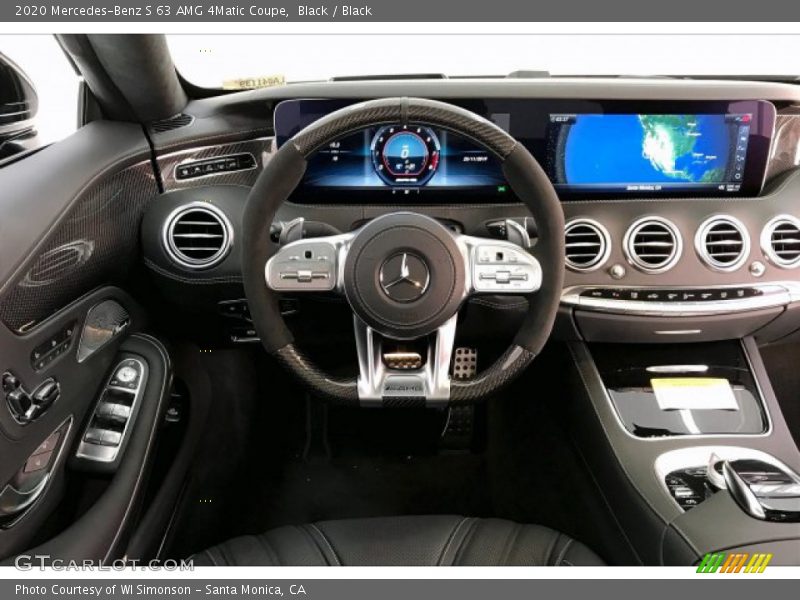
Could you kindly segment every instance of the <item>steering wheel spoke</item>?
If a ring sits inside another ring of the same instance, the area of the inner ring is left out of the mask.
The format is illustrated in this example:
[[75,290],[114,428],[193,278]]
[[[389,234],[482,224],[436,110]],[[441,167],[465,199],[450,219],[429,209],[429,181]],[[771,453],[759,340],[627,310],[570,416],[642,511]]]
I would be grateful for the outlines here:
[[341,270],[346,258],[350,243],[354,236],[351,232],[337,235],[304,239],[291,242],[281,247],[267,262],[265,269],[266,282],[269,288],[278,292],[342,292],[343,288]]
[[429,336],[425,353],[401,352],[392,351],[388,347],[393,340],[381,335],[355,315],[354,322],[359,370],[357,383],[359,400],[362,406],[448,405],[450,397],[450,379],[449,372],[455,339],[457,315],[456,314]]
[[525,249],[509,241],[491,239],[462,235],[456,239],[468,265],[468,284],[467,295],[478,294],[532,294],[540,289],[542,281],[542,270],[539,260]]

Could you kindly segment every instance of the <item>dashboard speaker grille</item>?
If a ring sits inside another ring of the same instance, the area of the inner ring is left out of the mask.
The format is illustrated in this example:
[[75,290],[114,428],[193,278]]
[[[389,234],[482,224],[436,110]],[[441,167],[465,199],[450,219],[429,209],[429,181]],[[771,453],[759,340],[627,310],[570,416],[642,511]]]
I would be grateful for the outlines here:
[[728,216],[712,217],[699,226],[696,242],[696,249],[704,261],[713,269],[723,271],[731,271],[740,267],[746,260],[749,253],[749,237],[745,226],[738,220]]
[[567,223],[565,230],[565,242],[566,264],[572,269],[578,271],[589,271],[599,268],[607,260],[610,248],[610,241],[608,233],[599,223],[586,219],[578,219]]
[[153,122],[150,126],[151,130],[155,133],[160,133],[180,128],[189,125],[193,122],[194,117],[187,114],[181,113],[169,118]]
[[776,218],[766,225],[762,240],[762,245],[765,252],[772,262],[782,267],[791,268],[800,265],[800,220],[787,215]]
[[218,264],[229,252],[232,240],[232,230],[229,221],[221,211],[212,205],[193,204],[176,210],[168,219],[165,231],[165,243],[168,253],[173,260],[184,267],[195,269],[205,269]]
[[668,220],[658,217],[647,217],[632,224],[625,237],[624,248],[630,262],[640,270],[651,273],[659,273],[670,269],[677,261],[681,253],[681,237],[675,225]]

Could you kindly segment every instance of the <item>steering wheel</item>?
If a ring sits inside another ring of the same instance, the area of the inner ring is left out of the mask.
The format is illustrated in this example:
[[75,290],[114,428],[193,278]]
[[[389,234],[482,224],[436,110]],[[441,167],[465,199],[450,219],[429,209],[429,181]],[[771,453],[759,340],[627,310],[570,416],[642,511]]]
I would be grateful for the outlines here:
[[[540,352],[552,330],[562,291],[564,268],[564,219],[559,200],[546,174],[524,146],[494,124],[469,111],[442,102],[413,98],[390,98],[364,102],[338,110],[306,127],[283,145],[266,165],[249,194],[244,214],[242,264],[245,290],[255,328],[266,350],[316,394],[331,401],[356,406],[443,406],[481,401],[518,376]],[[509,186],[532,213],[539,236],[530,250],[507,241],[456,234],[434,219],[418,213],[400,211],[378,216],[356,230],[342,234],[302,239],[280,246],[271,239],[270,228],[277,211],[301,182],[310,154],[341,137],[369,127],[391,124],[432,126],[457,133],[488,149],[499,159]],[[280,293],[338,292],[346,298],[354,314],[359,373],[357,378],[339,379],[318,368],[295,344],[277,305]],[[459,308],[468,297],[480,294],[514,294],[528,297],[529,310],[509,349],[493,364],[470,380],[454,380],[449,375]],[[388,362],[382,348],[393,340],[427,340],[427,350],[408,362],[394,355]]]

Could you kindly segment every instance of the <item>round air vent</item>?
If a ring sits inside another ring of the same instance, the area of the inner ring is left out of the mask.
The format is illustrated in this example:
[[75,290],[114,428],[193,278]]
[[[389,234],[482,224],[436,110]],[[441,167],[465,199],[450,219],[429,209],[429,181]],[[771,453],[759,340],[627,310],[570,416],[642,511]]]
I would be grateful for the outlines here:
[[771,262],[783,268],[793,268],[800,265],[800,220],[790,215],[780,215],[769,221],[762,231],[761,240],[762,250]]
[[698,254],[706,264],[714,270],[726,272],[735,270],[742,266],[749,256],[750,245],[748,230],[738,219],[725,215],[723,216],[712,216],[701,224],[695,237],[695,247]]
[[623,241],[623,246],[627,257],[630,263],[644,272],[653,273],[660,273],[668,270],[675,264],[681,255],[682,243],[680,235],[676,227],[672,222],[660,217],[646,217],[635,222],[630,226]]
[[610,251],[610,237],[606,229],[594,220],[588,219],[576,219],[567,223],[565,230],[565,245],[566,263],[568,267],[576,271],[591,271],[599,268],[607,261]]
[[225,215],[216,207],[207,203],[198,202],[179,207],[167,219],[164,229],[164,244],[168,254],[175,262],[184,267],[192,269],[204,269],[212,267],[224,259],[230,250],[233,236],[231,224]]

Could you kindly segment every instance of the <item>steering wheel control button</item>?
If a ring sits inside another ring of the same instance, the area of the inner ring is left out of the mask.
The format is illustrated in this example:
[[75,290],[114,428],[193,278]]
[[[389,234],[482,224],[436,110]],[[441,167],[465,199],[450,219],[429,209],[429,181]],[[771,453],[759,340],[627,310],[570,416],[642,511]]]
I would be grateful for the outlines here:
[[[336,287],[335,275],[338,262],[337,257],[340,250],[335,244],[328,241],[318,241],[312,238],[294,241],[287,244],[278,251],[268,262],[265,270],[266,280],[270,288],[279,291],[331,291]],[[345,240],[347,236],[340,236],[341,241]]]
[[523,250],[510,244],[506,246],[490,244],[481,244],[475,248],[475,255],[473,271],[474,276],[473,287],[478,292],[530,293],[536,290],[541,279],[541,270],[536,260],[529,254]]

